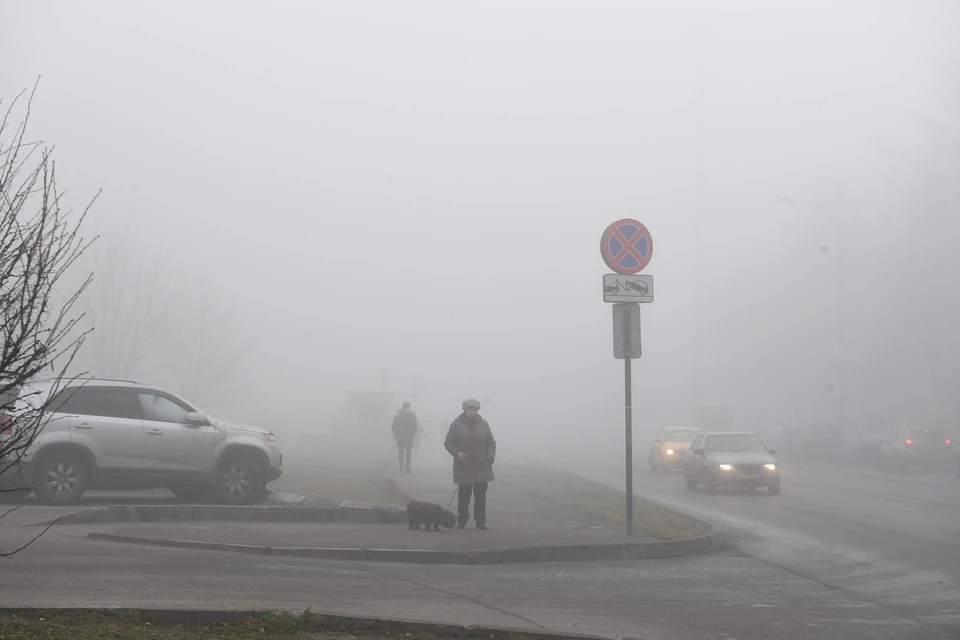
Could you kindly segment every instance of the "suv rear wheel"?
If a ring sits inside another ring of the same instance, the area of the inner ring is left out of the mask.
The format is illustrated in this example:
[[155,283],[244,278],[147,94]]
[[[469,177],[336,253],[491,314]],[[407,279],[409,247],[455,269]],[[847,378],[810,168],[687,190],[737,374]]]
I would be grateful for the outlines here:
[[34,492],[38,500],[43,504],[56,505],[70,505],[78,502],[87,488],[90,475],[86,463],[78,454],[71,452],[56,452],[42,456],[35,473],[34,482]]
[[230,504],[250,504],[259,500],[262,495],[264,484],[263,476],[255,462],[248,456],[237,456],[228,458],[220,465],[216,479],[216,492],[218,500]]

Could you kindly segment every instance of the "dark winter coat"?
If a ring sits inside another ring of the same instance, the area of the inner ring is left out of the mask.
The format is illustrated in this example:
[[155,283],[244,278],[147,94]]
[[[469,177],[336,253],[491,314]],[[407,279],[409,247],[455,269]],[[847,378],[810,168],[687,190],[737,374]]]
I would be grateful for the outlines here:
[[[494,481],[493,465],[495,461],[496,444],[489,425],[481,416],[471,420],[463,413],[451,424],[444,443],[445,449],[454,456],[453,469],[453,478],[455,484],[472,484]],[[466,463],[461,463],[457,458],[457,452],[466,454]]]
[[409,410],[401,409],[393,420],[392,428],[394,437],[400,446],[413,446],[414,437],[418,430],[418,424],[415,413]]

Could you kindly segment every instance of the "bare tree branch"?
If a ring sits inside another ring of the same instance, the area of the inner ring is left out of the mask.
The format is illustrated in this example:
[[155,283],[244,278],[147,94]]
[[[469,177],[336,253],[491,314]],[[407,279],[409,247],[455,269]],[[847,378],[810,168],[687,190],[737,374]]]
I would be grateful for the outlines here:
[[[46,408],[51,397],[42,397],[28,385],[42,375],[52,378],[55,388],[63,383],[64,377],[89,331],[77,330],[82,316],[74,312],[74,305],[90,283],[89,276],[71,293],[64,295],[56,286],[95,239],[87,240],[80,235],[80,229],[96,197],[80,213],[62,207],[63,194],[57,190],[56,168],[51,149],[44,147],[42,142],[28,142],[25,137],[36,88],[36,84],[25,103],[23,118],[14,126],[13,115],[25,92],[12,101],[0,121],[0,477],[16,469],[49,418]],[[31,478],[23,478],[24,487],[16,486],[14,490],[30,489]],[[8,557],[20,550],[0,553],[0,557]]]

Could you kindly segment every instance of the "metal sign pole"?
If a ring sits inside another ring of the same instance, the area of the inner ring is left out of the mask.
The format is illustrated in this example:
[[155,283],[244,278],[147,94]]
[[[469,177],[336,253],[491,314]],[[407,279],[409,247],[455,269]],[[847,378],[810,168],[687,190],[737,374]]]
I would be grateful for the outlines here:
[[624,218],[609,225],[601,236],[601,256],[606,264],[615,273],[603,276],[603,301],[613,303],[614,347],[614,358],[624,359],[625,413],[626,515],[627,535],[634,536],[633,467],[632,416],[632,359],[642,357],[639,303],[652,303],[654,299],[653,290],[653,278],[649,275],[638,275],[647,265],[652,257],[653,249],[652,237],[648,229],[637,220]]
[[633,457],[632,434],[632,383],[631,358],[627,356],[624,360],[625,366],[625,434],[626,456],[626,505],[627,535],[631,537],[634,533],[633,500]]

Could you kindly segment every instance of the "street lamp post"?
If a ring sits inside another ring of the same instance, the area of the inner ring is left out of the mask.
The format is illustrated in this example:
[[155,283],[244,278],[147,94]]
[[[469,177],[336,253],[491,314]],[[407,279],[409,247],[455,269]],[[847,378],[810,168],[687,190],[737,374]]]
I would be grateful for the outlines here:
[[[835,242],[833,249],[836,255],[837,269],[837,298],[836,327],[837,343],[835,347],[835,357],[837,361],[837,417],[840,429],[844,430],[846,423],[846,369],[845,365],[846,351],[845,327],[846,323],[846,307],[845,303],[846,283],[844,252],[844,230],[842,214],[837,214],[836,219],[836,227],[834,231]],[[822,212],[824,211],[821,207],[813,206],[789,197],[780,197],[779,201],[788,205],[806,207]],[[826,254],[831,252],[831,245],[823,245],[820,250]]]

